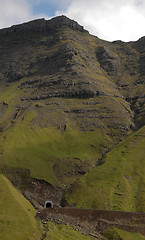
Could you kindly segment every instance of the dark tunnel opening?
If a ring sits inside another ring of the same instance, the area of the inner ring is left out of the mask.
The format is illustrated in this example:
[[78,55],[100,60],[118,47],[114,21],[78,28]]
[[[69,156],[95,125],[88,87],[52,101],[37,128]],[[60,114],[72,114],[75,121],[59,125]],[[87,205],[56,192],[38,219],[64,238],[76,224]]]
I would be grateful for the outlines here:
[[53,207],[53,203],[51,201],[47,201],[46,203],[45,201],[45,206],[43,207],[48,208],[52,208]]

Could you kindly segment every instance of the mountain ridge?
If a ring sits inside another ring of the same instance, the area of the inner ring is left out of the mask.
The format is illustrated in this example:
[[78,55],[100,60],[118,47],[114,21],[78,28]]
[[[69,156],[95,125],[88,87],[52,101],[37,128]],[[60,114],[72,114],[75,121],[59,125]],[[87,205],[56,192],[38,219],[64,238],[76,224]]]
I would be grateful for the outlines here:
[[[0,114],[0,169],[36,208],[43,208],[43,202],[51,195],[56,206],[71,206],[96,208],[130,211],[145,211],[143,187],[144,177],[142,169],[144,169],[143,148],[144,139],[145,111],[145,87],[144,83],[145,75],[144,67],[145,49],[144,37],[135,42],[122,42],[118,41],[108,42],[91,35],[78,24],[64,16],[48,20],[36,20],[6,29],[0,30]],[[48,191],[44,190],[47,185]]]
[[45,20],[44,18],[31,20],[31,21],[20,24],[14,25],[10,27],[6,28],[0,29],[0,34],[6,34],[16,32],[21,32],[27,30],[42,31],[50,31],[54,28],[57,28],[61,26],[67,26],[71,28],[72,29],[77,30],[81,32],[87,32],[89,31],[85,30],[83,26],[79,25],[76,21],[72,20],[67,17],[63,15],[61,16],[55,17],[49,20]]

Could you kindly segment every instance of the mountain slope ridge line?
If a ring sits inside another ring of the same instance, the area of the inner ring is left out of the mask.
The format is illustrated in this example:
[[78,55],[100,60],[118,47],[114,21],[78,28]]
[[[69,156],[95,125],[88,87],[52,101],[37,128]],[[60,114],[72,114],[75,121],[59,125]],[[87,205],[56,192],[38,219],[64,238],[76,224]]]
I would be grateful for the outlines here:
[[145,41],[144,37],[135,42],[126,43],[121,41],[107,42],[92,35],[76,22],[64,16],[60,16],[50,20],[40,19],[8,28],[0,30],[0,50],[1,54],[0,65],[0,171],[11,180],[14,185],[31,201],[36,208],[44,206],[45,200],[51,196],[54,200],[54,205],[58,207],[62,206],[131,211],[145,211],[144,176],[144,154],[145,96],[145,73],[144,69],[145,49]]

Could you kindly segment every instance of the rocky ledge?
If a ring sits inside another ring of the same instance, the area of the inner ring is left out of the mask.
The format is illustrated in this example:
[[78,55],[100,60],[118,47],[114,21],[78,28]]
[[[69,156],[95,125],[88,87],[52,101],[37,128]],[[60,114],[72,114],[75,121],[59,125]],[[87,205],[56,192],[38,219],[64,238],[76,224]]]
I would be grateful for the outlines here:
[[72,29],[83,32],[89,32],[82,27],[84,26],[79,25],[76,21],[72,20],[67,17],[63,15],[50,19],[52,20],[45,20],[44,18],[35,20],[25,23],[17,25],[13,25],[13,26],[9,28],[5,28],[0,30],[0,34],[7,34],[17,32],[21,32],[23,31],[30,30],[39,32],[44,31],[51,31],[60,27],[66,26]]

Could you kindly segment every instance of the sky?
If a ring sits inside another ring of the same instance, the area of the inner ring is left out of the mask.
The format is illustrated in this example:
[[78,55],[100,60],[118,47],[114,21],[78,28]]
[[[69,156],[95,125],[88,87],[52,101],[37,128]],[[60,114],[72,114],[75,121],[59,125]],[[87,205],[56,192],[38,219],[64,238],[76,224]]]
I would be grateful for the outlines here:
[[119,40],[126,41],[137,41],[140,37],[145,36],[145,0],[80,0],[0,0],[0,28],[3,28],[29,21],[34,19],[41,18],[49,19],[55,16],[64,15],[76,21],[86,29],[92,34],[102,39],[110,41]]

